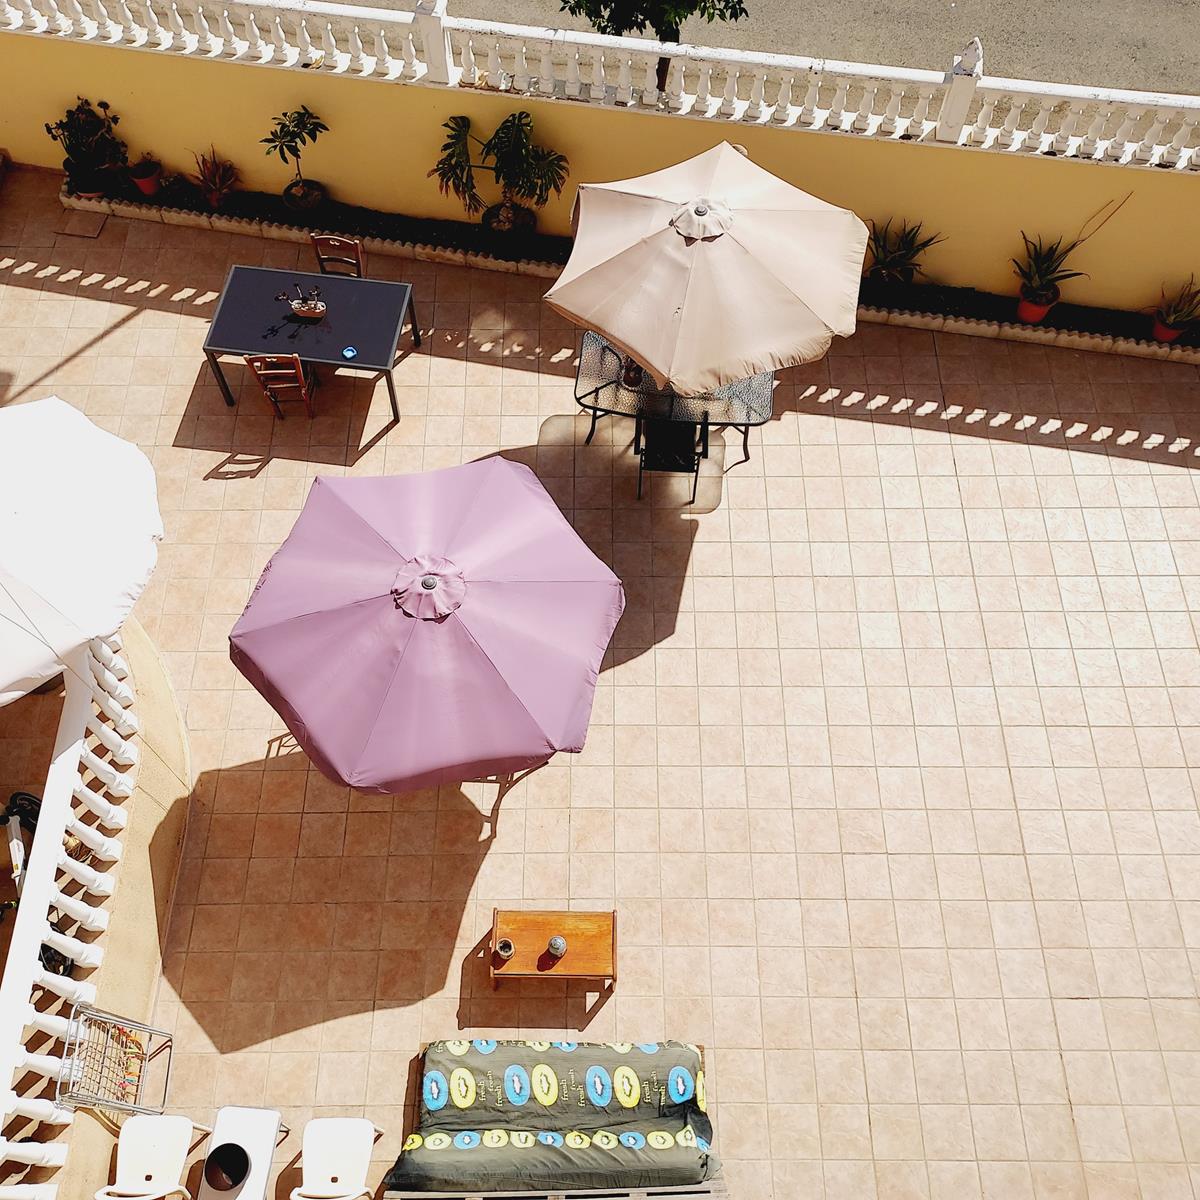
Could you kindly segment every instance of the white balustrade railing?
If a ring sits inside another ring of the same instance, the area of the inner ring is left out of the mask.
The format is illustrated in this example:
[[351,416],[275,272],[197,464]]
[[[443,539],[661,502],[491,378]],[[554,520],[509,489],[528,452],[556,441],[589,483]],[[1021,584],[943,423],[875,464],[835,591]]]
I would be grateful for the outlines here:
[[[41,965],[41,946],[50,946],[74,961],[79,972],[94,969],[103,963],[103,946],[96,936],[108,928],[109,913],[102,905],[114,888],[113,866],[122,856],[121,834],[127,819],[120,802],[132,793],[131,769],[138,761],[137,747],[129,740],[139,727],[131,708],[134,698],[118,636],[94,641],[65,664],[65,697],[31,849],[21,866],[18,905],[0,987],[0,1126],[17,1128],[23,1120],[52,1127],[30,1139],[0,1137],[0,1160],[47,1169],[62,1166],[67,1154],[67,1142],[51,1136],[55,1127],[69,1126],[74,1115],[48,1098],[64,1067],[59,1051],[68,1026],[64,1017],[48,1010],[61,1003],[94,1002],[97,990],[92,981],[54,974]],[[0,1200],[56,1200],[55,1184],[10,1182],[0,1186]],[[69,833],[91,852],[92,866],[67,853],[65,839]],[[128,13],[127,4],[110,1],[112,11]],[[43,0],[43,14],[61,0]]]
[[977,39],[943,72],[677,44],[450,17],[444,0],[416,0],[413,13],[312,0],[0,0],[0,31],[91,41],[144,50],[443,87],[468,87],[735,124],[746,123],[1011,153],[1044,155],[1114,165],[1200,170],[1200,97],[991,78],[983,74],[983,51]]

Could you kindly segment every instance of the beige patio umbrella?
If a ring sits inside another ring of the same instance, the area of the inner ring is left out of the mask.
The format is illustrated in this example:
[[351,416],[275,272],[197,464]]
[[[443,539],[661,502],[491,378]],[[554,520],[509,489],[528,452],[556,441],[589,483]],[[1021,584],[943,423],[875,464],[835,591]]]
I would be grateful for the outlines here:
[[857,215],[813,197],[758,166],[727,142],[684,162],[634,179],[579,186],[574,217],[577,233],[569,262],[544,299],[567,318],[600,334],[647,369],[659,387],[671,386],[680,395],[697,395],[759,373],[817,359],[826,352],[834,335],[849,336],[855,329],[859,287],[868,231]]

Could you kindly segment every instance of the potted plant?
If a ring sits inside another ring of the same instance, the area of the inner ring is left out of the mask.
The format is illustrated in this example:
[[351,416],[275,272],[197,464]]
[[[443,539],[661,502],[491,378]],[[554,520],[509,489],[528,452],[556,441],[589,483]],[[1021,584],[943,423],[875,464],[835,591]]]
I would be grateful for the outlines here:
[[[437,179],[442,194],[454,193],[469,214],[482,213],[482,222],[487,228],[499,232],[532,232],[536,224],[535,209],[546,205],[551,193],[561,193],[569,172],[568,160],[562,154],[532,142],[532,116],[522,110],[505,117],[486,141],[472,135],[470,117],[453,115],[443,126],[447,133],[440,158],[428,174]],[[476,187],[475,170],[491,172],[501,193],[499,202],[488,205]],[[478,161],[472,161],[472,147],[478,147]]]
[[63,163],[69,191],[81,197],[94,198],[103,196],[110,186],[113,170],[127,164],[127,146],[116,136],[115,129],[121,118],[111,113],[108,103],[100,100],[95,108],[89,100],[79,97],[75,106],[67,110],[63,118],[45,126],[47,134],[62,146],[66,156]]
[[162,172],[162,164],[148,153],[144,153],[140,160],[129,167],[128,171],[130,178],[141,193],[147,196],[152,196],[158,191]]
[[231,161],[223,159],[210,144],[210,151],[206,153],[194,154],[197,169],[195,174],[191,176],[191,182],[199,188],[209,208],[215,211],[219,209],[236,187],[239,181],[239,172]]
[[1159,305],[1155,309],[1152,331],[1153,339],[1161,343],[1171,343],[1177,340],[1189,324],[1200,318],[1200,290],[1195,283],[1194,276],[1189,276],[1188,282],[1169,295],[1163,290]]
[[870,280],[877,283],[910,285],[916,276],[924,273],[920,259],[930,247],[945,240],[938,235],[923,236],[923,225],[919,222],[913,225],[903,220],[898,229],[892,231],[890,218],[881,228],[873,220],[870,224],[869,249],[872,261],[863,274]]
[[1072,278],[1087,277],[1085,272],[1068,269],[1066,264],[1071,255],[1101,229],[1128,201],[1130,193],[1120,200],[1107,202],[1083,225],[1073,241],[1065,242],[1062,236],[1050,242],[1040,237],[1031,240],[1022,229],[1021,234],[1024,245],[1024,257],[1011,260],[1021,283],[1016,315],[1019,321],[1032,324],[1040,323],[1060,298],[1060,285]]
[[277,154],[283,163],[294,162],[296,175],[283,191],[284,202],[293,209],[309,210],[322,203],[328,196],[327,188],[321,183],[303,177],[301,171],[301,155],[303,146],[314,143],[322,132],[328,131],[328,126],[305,105],[291,112],[285,112],[274,118],[274,126],[268,136],[260,140],[267,146],[266,154]]

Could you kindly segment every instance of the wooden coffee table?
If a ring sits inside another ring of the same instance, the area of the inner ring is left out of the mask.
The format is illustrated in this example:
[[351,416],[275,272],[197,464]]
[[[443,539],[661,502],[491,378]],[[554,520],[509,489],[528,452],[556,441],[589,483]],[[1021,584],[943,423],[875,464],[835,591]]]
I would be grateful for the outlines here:
[[[617,979],[617,940],[615,911],[600,912],[504,910],[494,909],[489,956],[489,974],[495,989],[504,978],[529,978],[548,977],[607,980],[614,987]],[[563,958],[555,958],[547,952],[547,942],[553,935],[561,935],[567,940],[567,950]],[[501,937],[513,941],[515,952],[509,960],[500,959],[494,948]]]

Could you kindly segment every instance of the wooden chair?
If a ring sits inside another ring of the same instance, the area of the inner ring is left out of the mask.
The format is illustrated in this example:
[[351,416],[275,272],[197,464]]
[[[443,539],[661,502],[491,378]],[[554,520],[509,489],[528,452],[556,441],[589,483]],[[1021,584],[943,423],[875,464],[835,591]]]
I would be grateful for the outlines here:
[[358,240],[331,235],[311,234],[311,239],[320,271],[324,274],[337,274],[358,277],[365,276],[365,270],[361,244]]
[[310,418],[316,416],[312,396],[318,382],[315,372],[311,365],[303,363],[299,356],[294,355],[254,355],[245,357],[245,362],[273,407],[276,415],[280,420],[285,418],[279,403],[280,399],[300,398],[303,402]]

